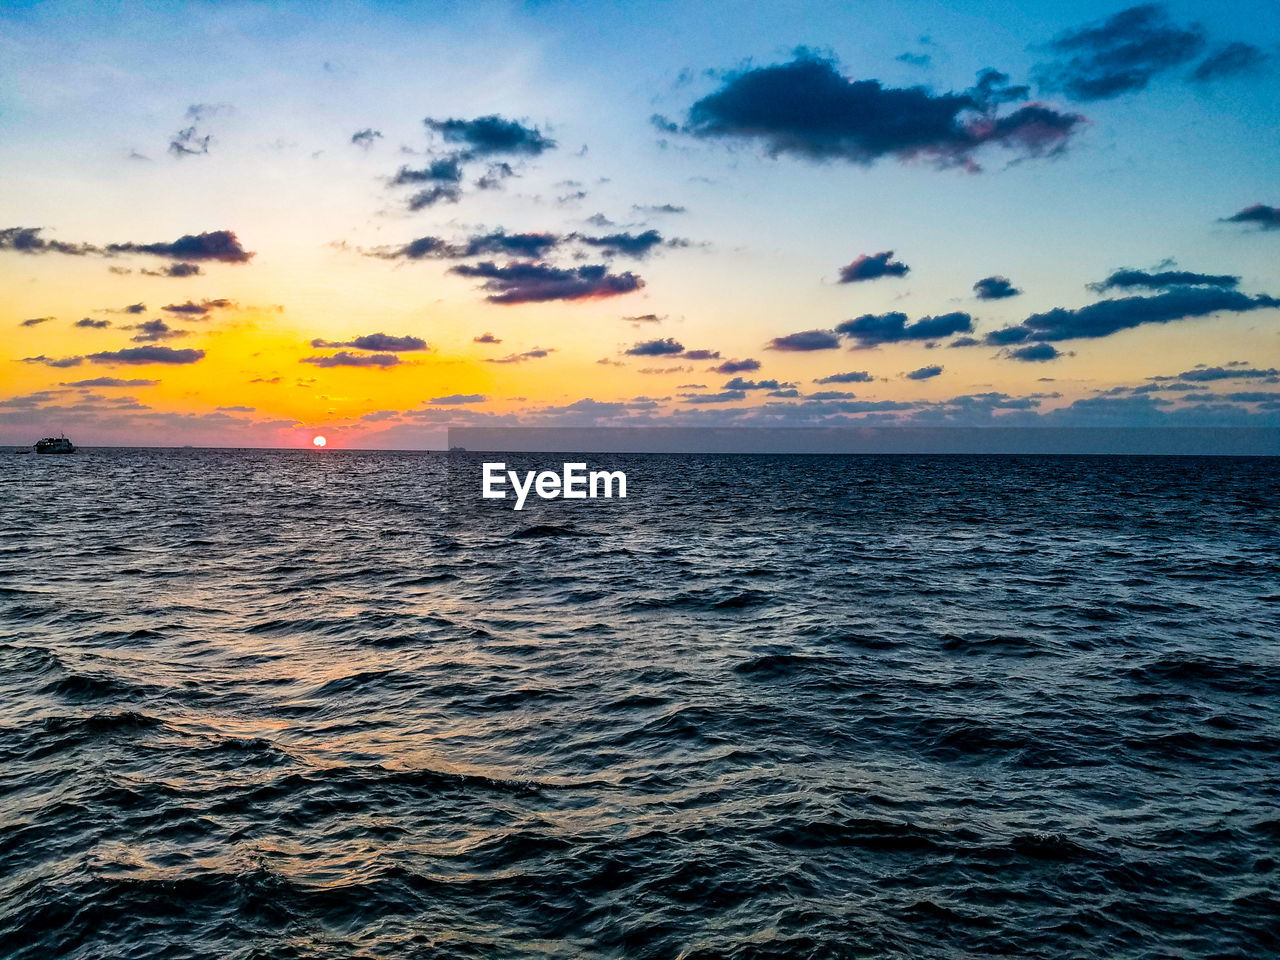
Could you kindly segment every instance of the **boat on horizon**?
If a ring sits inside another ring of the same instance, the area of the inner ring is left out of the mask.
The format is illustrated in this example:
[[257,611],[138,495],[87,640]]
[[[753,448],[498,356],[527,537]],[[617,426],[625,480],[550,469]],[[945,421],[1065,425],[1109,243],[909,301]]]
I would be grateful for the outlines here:
[[36,454],[70,454],[76,451],[74,444],[64,436],[59,437],[48,437],[38,440],[34,447]]

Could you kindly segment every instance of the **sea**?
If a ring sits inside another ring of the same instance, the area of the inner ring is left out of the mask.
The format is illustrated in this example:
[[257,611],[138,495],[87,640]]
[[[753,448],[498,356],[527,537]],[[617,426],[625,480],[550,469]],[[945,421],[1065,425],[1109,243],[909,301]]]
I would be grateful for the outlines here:
[[[482,454],[85,448],[71,456],[0,455],[0,958],[311,960],[451,958],[1270,958],[1280,947],[1280,459],[1215,457],[637,455],[593,459],[628,474],[626,499],[498,501],[480,498]],[[511,467],[556,465],[566,457],[517,455]]]

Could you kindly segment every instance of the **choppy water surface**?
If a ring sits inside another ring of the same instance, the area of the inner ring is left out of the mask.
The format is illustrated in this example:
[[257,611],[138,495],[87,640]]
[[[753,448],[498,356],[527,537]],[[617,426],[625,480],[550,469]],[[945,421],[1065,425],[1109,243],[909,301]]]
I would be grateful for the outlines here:
[[628,501],[532,502],[524,512],[479,497],[479,458],[467,455],[87,450],[70,457],[3,456],[0,473],[0,951],[5,958],[832,957],[1274,957],[1280,836],[1280,464],[1273,460],[944,457],[627,457]]

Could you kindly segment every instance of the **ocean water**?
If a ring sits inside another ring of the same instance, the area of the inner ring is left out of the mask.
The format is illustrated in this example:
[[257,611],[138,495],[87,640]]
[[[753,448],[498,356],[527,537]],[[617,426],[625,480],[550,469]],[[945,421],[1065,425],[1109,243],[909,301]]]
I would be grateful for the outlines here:
[[0,955],[8,960],[129,958],[726,957],[1264,957],[1280,955],[1280,459],[623,456],[628,500],[481,502],[478,455],[88,449],[70,457],[3,456],[0,468]]

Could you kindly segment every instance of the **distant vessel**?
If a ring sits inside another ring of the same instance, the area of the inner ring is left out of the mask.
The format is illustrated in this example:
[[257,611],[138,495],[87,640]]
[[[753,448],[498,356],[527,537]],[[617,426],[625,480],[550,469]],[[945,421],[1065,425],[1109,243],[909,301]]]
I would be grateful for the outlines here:
[[56,438],[44,438],[35,443],[35,453],[40,454],[67,454],[74,453],[76,449],[73,443],[64,436]]
[[451,446],[448,450],[449,453],[462,453],[467,452],[465,447],[461,446]]

